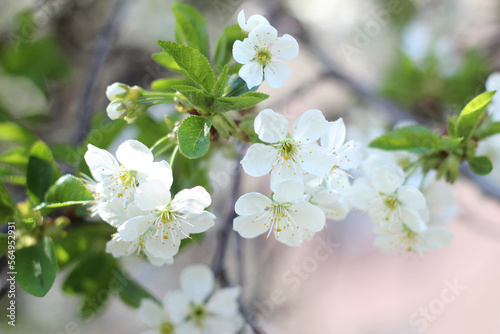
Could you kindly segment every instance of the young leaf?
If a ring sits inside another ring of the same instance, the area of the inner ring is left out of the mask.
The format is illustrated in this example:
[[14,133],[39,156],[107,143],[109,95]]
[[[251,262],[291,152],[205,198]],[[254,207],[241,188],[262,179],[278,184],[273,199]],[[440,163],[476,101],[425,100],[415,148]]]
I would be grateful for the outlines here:
[[469,166],[474,173],[480,175],[486,175],[490,173],[492,171],[493,167],[491,160],[488,157],[484,156],[476,156],[468,160]]
[[429,129],[423,126],[407,126],[390,131],[375,139],[369,146],[372,147],[390,151],[397,150],[404,150],[419,154],[426,154],[441,149],[442,145],[439,136]]
[[178,134],[179,146],[181,153],[188,158],[193,159],[199,158],[207,153],[210,145],[210,130],[212,123],[212,119],[198,116],[190,116],[183,121],[179,127]]
[[465,107],[461,112],[456,124],[456,136],[460,137],[464,137],[466,139],[470,138],[481,117],[485,111],[487,106],[491,101],[496,91],[490,91],[481,94],[468,103]]
[[500,122],[493,122],[485,129],[479,133],[475,133],[478,135],[478,139],[482,139],[498,134],[500,134]]
[[219,38],[217,42],[213,60],[214,65],[216,69],[219,69],[230,62],[232,58],[232,49],[233,45],[236,40],[242,40],[246,37],[239,26],[237,24],[225,28],[223,32]]
[[58,179],[49,189],[46,194],[44,203],[35,209],[48,208],[55,208],[80,204],[85,204],[94,199],[92,195],[85,187],[81,180],[69,174],[67,174]]
[[213,108],[214,98],[212,95],[208,94],[201,90],[191,86],[173,86],[173,88],[182,94],[200,113],[205,114],[210,114]]
[[449,116],[448,115],[447,122],[447,126],[448,132],[450,136],[456,136],[456,121],[452,118]]
[[454,151],[463,140],[463,137],[441,137],[441,142],[444,150],[450,153]]
[[233,119],[226,114],[228,113],[218,113],[213,116],[213,125],[214,127],[221,136],[221,137],[225,139],[229,139],[237,130],[237,127]]
[[204,56],[196,49],[176,43],[168,41],[158,41],[158,43],[163,50],[174,58],[179,67],[185,70],[187,76],[192,80],[203,87],[207,93],[211,93],[215,85],[215,76],[207,58]]
[[193,83],[189,80],[184,79],[180,78],[165,78],[163,79],[159,79],[152,82],[151,86],[153,90],[163,92],[176,92],[174,91],[176,90],[171,87],[178,85],[185,85],[187,86]]
[[176,18],[176,35],[178,43],[187,45],[200,51],[205,57],[209,58],[209,42],[206,22],[204,17],[195,7],[182,3],[176,3],[173,7],[173,12]]
[[253,92],[257,90],[259,86],[256,86],[251,89],[248,89],[248,87],[245,81],[238,76],[230,83],[231,87],[229,91],[226,95],[226,97],[236,96],[240,96],[244,94],[249,92]]
[[219,77],[215,86],[214,92],[213,94],[215,98],[221,97],[223,95],[225,87],[226,87],[227,75],[228,68],[226,64],[223,69]]
[[1,211],[0,218],[0,225],[4,224],[10,220],[15,214],[17,210],[16,211],[16,206],[10,195],[5,187],[1,181],[0,183],[0,213]]
[[39,297],[43,297],[51,288],[55,280],[57,272],[57,264],[54,246],[52,239],[46,236],[39,242],[33,246],[23,248],[16,251],[16,268],[17,273],[16,278],[17,283],[29,294]]
[[249,92],[240,96],[230,97],[221,97],[216,100],[214,106],[215,112],[221,113],[226,112],[230,110],[241,110],[249,108],[255,105],[268,98],[270,96],[262,93],[254,92]]
[[33,200],[37,203],[40,203],[43,199],[54,178],[57,177],[58,170],[56,169],[52,154],[50,150],[45,143],[38,141],[32,147],[27,168],[27,187]]
[[184,70],[180,67],[172,56],[167,53],[163,52],[159,52],[161,53],[156,53],[152,55],[152,58],[160,65],[172,71],[180,74],[185,75],[185,74]]
[[0,141],[12,142],[26,146],[32,145],[37,139],[37,138],[32,132],[25,128],[15,123],[9,122],[0,123]]
[[147,298],[152,300],[158,302],[152,295],[135,281],[122,271],[117,270],[121,279],[119,280],[122,284],[122,288],[118,290],[118,294],[124,303],[132,307],[137,308],[139,307],[142,299]]

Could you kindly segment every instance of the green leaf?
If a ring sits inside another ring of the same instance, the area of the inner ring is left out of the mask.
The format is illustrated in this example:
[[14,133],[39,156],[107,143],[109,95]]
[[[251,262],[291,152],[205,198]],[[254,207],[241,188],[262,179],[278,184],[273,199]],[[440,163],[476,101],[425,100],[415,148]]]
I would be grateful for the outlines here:
[[17,273],[16,278],[17,283],[21,286],[23,290],[32,295],[39,297],[43,297],[51,288],[55,280],[57,272],[57,264],[54,246],[52,239],[46,236],[39,242],[33,246],[23,248],[16,251],[16,268]]
[[27,168],[27,187],[32,198],[35,203],[40,203],[43,199],[46,193],[53,181],[54,176],[57,177],[57,170],[54,163],[52,153],[46,144],[38,140],[32,147]]
[[185,75],[185,74],[184,70],[180,67],[172,56],[167,53],[163,52],[159,53],[152,54],[152,58],[160,65],[172,71],[180,74]]
[[83,183],[80,179],[70,174],[66,174],[58,179],[50,188],[47,193],[45,199],[45,203],[62,203],[74,201],[89,201],[93,200],[93,196],[87,189]]
[[102,253],[100,254],[93,254],[89,255],[80,261],[68,276],[63,284],[63,292],[70,294],[80,294],[84,296],[83,301],[80,305],[79,315],[85,319],[90,319],[96,316],[103,309],[111,294],[119,289],[123,288],[123,283],[121,282],[115,259],[109,254]]
[[475,174],[482,175],[486,175],[490,173],[492,171],[493,167],[491,160],[488,157],[484,156],[476,156],[468,160],[469,165],[471,169]]
[[5,183],[9,183],[24,186],[26,186],[26,177],[22,175],[17,172],[12,170],[12,168],[8,168],[0,165],[0,181]]
[[489,91],[481,94],[468,103],[465,107],[461,112],[456,124],[456,135],[459,137],[463,137],[467,140],[471,136],[479,121],[481,117],[485,111],[487,106],[491,101],[496,91]]
[[0,162],[10,165],[25,171],[28,163],[29,150],[25,147],[17,147],[7,151],[0,155]]
[[196,83],[200,85],[204,88],[205,92],[210,93],[212,92],[215,85],[215,76],[207,58],[204,56],[196,49],[169,41],[158,41],[158,43],[166,53],[172,56],[178,65],[185,71],[187,76]]
[[463,140],[465,138],[461,137],[441,137],[441,142],[444,150],[450,153],[454,151]]
[[153,81],[151,85],[152,89],[156,91],[167,92],[176,92],[174,91],[176,90],[171,87],[178,85],[190,85],[192,82],[189,80],[184,79],[180,78],[167,78],[163,79],[160,79]]
[[182,94],[191,104],[195,108],[202,114],[211,114],[213,109],[214,97],[197,88],[190,86],[174,86],[173,88]]
[[478,138],[478,139],[482,139],[498,134],[500,134],[500,122],[492,122],[488,127],[477,134]]
[[269,97],[269,95],[261,93],[255,92],[249,92],[240,96],[234,97],[223,97],[217,98],[214,104],[215,113],[216,112],[220,113],[225,112],[232,110],[241,110],[249,108],[261,102]]
[[9,235],[0,233],[0,257],[1,257],[7,252],[8,248],[8,236]]
[[253,92],[257,90],[259,86],[256,86],[250,89],[248,89],[248,87],[245,81],[238,76],[230,83],[231,87],[229,91],[226,95],[226,97],[236,96],[240,96],[244,94],[249,92]]
[[160,302],[155,298],[146,290],[135,281],[122,271],[120,271],[122,286],[123,288],[119,290],[118,294],[124,303],[132,307],[137,308],[140,306],[141,300],[145,298],[150,299],[156,302]]
[[199,158],[207,153],[210,145],[210,130],[212,123],[212,119],[198,116],[190,116],[183,121],[179,127],[178,134],[179,146],[181,153],[188,158],[193,159]]
[[9,193],[1,181],[0,184],[0,224],[4,224],[11,220],[11,218],[15,215],[17,211],[16,206]]
[[13,142],[25,146],[29,146],[33,144],[37,139],[37,138],[32,132],[25,128],[15,123],[9,122],[0,123],[0,141]]
[[419,154],[426,154],[441,149],[441,142],[439,136],[429,129],[423,126],[406,126],[386,133],[374,140],[369,146],[372,147],[390,151],[399,150],[404,150]]
[[229,139],[237,130],[237,127],[233,119],[226,113],[220,113],[213,116],[213,125],[214,127],[221,136],[221,137],[225,139]]
[[223,69],[219,77],[215,86],[214,93],[215,94],[213,94],[215,98],[221,97],[223,95],[226,85],[227,78],[227,74],[228,68],[226,64]]
[[448,132],[450,136],[456,136],[456,121],[452,118],[449,115],[447,119],[447,124]]
[[194,7],[183,3],[176,3],[173,7],[173,12],[176,18],[176,32],[177,42],[194,48],[200,51],[205,57],[209,58],[209,43],[207,27],[204,16]]
[[236,40],[242,40],[247,37],[245,36],[238,24],[226,27],[217,42],[215,51],[213,61],[215,68],[219,69],[230,62],[233,58],[232,53],[232,49],[233,45]]

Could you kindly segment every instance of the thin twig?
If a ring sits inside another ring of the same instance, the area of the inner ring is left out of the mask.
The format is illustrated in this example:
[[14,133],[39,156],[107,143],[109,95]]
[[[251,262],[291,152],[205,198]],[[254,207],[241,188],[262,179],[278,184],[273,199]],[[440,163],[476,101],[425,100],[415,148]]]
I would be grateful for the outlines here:
[[79,106],[79,111],[78,130],[75,137],[76,144],[82,143],[87,136],[89,121],[93,110],[98,80],[102,69],[106,61],[120,23],[124,16],[125,10],[131,0],[117,0],[106,20],[106,24],[102,28],[97,37],[95,46],[88,69],[84,85],[84,91]]

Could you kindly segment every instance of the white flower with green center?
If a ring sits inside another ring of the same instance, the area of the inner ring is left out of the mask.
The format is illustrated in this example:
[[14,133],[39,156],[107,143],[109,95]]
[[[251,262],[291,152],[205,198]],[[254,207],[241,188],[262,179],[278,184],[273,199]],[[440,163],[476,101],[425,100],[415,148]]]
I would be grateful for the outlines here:
[[118,228],[121,239],[127,242],[142,240],[146,250],[154,257],[167,260],[172,258],[178,251],[182,239],[189,238],[189,234],[205,232],[214,225],[215,216],[209,212],[203,210],[211,204],[211,198],[207,191],[201,186],[182,190],[172,199],[169,190],[162,181],[151,180],[140,185],[136,195],[136,202],[131,205],[137,205],[142,212],[129,219]]
[[343,194],[347,191],[350,186],[350,181],[353,177],[347,171],[358,168],[362,160],[362,152],[360,144],[356,141],[352,140],[344,143],[346,134],[346,128],[342,118],[340,118],[334,122],[330,122],[328,127],[325,132],[321,137],[321,146],[334,157],[334,162],[333,167],[329,170],[327,174],[318,179],[318,186],[325,184],[329,190],[332,190],[338,193]]
[[246,194],[240,197],[236,203],[235,210],[239,216],[234,219],[233,225],[233,229],[239,233],[243,238],[253,238],[258,236],[267,232],[267,237],[273,232],[277,240],[289,246],[298,246],[302,243],[304,232],[308,230],[314,232],[322,230],[325,224],[325,215],[321,209],[307,201],[307,196],[304,195],[304,188],[303,184],[295,180],[286,180],[279,183],[276,187],[276,191],[271,198],[262,194],[254,192]]
[[240,27],[244,32],[249,33],[256,28],[263,25],[269,26],[270,25],[268,21],[264,16],[260,15],[254,15],[250,16],[248,20],[246,20],[244,10],[240,10],[242,11],[238,14],[238,23]]
[[255,131],[261,140],[269,144],[254,143],[248,150],[241,163],[246,173],[255,177],[263,176],[271,172],[271,190],[281,181],[289,178],[302,181],[304,172],[319,176],[325,175],[332,167],[334,163],[334,157],[316,143],[328,125],[321,111],[313,109],[305,112],[293,123],[291,136],[288,132],[288,120],[270,109],[265,109],[259,113],[254,122]]
[[88,150],[85,154],[85,159],[95,180],[97,181],[97,186],[92,186],[100,202],[98,205],[98,211],[102,219],[114,226],[117,227],[123,222],[116,218],[120,216],[119,210],[126,210],[127,206],[135,201],[135,196],[138,185],[149,180],[159,180],[169,189],[172,183],[172,172],[170,166],[166,161],[154,162],[154,157],[150,150],[143,144],[136,140],[127,140],[118,147],[116,154],[116,158],[106,150],[100,149],[92,145],[88,144]]
[[233,46],[233,56],[236,61],[243,65],[239,72],[239,76],[245,81],[250,89],[261,84],[264,78],[272,88],[278,88],[282,86],[283,82],[291,76],[291,72],[288,66],[284,63],[273,59],[278,59],[287,61],[296,58],[299,51],[299,47],[297,41],[291,36],[286,34],[281,37],[277,37],[278,31],[270,25],[261,25],[249,32],[249,36],[242,41],[236,41]]
[[424,196],[417,188],[403,184],[405,177],[403,170],[394,165],[376,167],[372,172],[370,179],[359,178],[353,185],[348,195],[353,206],[361,210],[367,211],[374,224],[374,229],[377,234],[389,234],[401,232],[405,227],[416,233],[420,234],[424,233],[427,228],[425,220],[428,216],[426,202]]
[[198,264],[189,266],[182,271],[180,277],[181,289],[168,292],[160,305],[148,300],[143,300],[139,309],[139,315],[142,321],[152,328],[158,329],[147,333],[192,334],[237,334],[243,326],[244,322],[239,310],[238,302],[240,287],[223,288],[214,292],[214,276],[211,270],[205,265]]

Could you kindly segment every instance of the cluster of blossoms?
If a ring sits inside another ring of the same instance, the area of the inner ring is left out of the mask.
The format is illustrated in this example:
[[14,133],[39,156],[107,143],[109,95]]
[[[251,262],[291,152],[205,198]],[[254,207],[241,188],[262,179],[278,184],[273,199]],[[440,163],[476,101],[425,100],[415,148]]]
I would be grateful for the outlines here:
[[106,95],[110,102],[106,109],[108,115],[110,119],[115,120],[122,118],[129,122],[129,123],[134,121],[144,113],[149,106],[145,104],[141,104],[138,100],[143,95],[143,89],[138,86],[131,87],[122,83],[115,83],[107,87]]
[[172,200],[170,190],[173,180],[171,166],[165,161],[155,162],[152,152],[143,144],[136,140],[127,140],[119,146],[115,156],[104,150],[89,144],[85,159],[95,180],[89,178],[85,180],[95,199],[94,210],[105,221],[119,230],[107,244],[107,251],[117,257],[143,252],[153,264],[158,265],[172,262],[174,256],[178,251],[182,239],[190,238],[190,234],[204,232],[214,225],[215,216],[204,209],[211,204],[211,198],[208,192],[200,186],[178,192]]
[[297,57],[299,50],[298,42],[291,36],[287,34],[279,37],[276,29],[270,25],[267,19],[260,15],[252,15],[247,22],[243,9],[238,16],[238,22],[241,28],[249,36],[242,41],[236,41],[233,46],[233,54],[235,61],[243,65],[239,72],[239,76],[246,82],[249,89],[260,85],[264,77],[271,88],[278,88],[282,86],[284,81],[291,77],[291,72],[288,66],[284,63],[275,59],[288,61]]
[[293,124],[291,133],[288,132],[289,124],[286,118],[268,108],[259,113],[255,120],[255,131],[262,143],[253,144],[248,150],[241,163],[246,173],[256,178],[271,173],[270,189],[274,192],[271,197],[254,192],[243,195],[236,203],[235,210],[239,216],[234,221],[234,228],[242,237],[252,238],[267,232],[268,237],[272,231],[279,241],[290,246],[298,246],[306,239],[310,239],[314,233],[323,229],[327,218],[334,219],[342,219],[347,215],[349,208],[344,198],[350,188],[349,171],[357,168],[361,162],[361,151],[358,143],[354,141],[344,143],[346,130],[342,118],[333,123],[327,121],[321,111],[313,109],[305,112]]
[[180,277],[181,289],[167,292],[161,304],[149,299],[143,299],[138,311],[139,317],[151,330],[144,332],[150,334],[234,334],[240,331],[244,323],[242,316],[239,312],[238,299],[240,292],[240,287],[224,288],[214,292],[214,276],[211,270],[203,265],[191,265],[182,271]]

